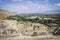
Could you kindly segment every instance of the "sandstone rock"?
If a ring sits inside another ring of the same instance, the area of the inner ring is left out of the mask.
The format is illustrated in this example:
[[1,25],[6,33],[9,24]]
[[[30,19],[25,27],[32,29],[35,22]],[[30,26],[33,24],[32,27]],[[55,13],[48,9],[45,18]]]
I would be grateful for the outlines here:
[[14,32],[17,33],[18,31],[17,25],[17,21],[15,20],[0,20],[0,33],[5,34],[13,34]]

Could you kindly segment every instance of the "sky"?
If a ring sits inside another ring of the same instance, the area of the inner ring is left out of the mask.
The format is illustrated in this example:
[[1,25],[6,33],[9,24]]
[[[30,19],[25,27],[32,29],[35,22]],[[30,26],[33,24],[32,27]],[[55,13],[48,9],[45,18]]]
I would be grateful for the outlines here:
[[13,12],[22,13],[42,13],[55,12],[60,12],[60,0],[0,0],[0,9],[9,11]]

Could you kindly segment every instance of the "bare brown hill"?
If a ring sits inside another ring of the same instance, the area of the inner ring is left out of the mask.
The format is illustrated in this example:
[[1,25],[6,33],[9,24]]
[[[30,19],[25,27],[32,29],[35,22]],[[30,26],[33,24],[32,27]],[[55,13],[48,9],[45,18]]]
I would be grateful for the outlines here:
[[12,15],[16,15],[16,13],[7,11],[5,10],[0,10],[0,19],[5,19],[10,16]]

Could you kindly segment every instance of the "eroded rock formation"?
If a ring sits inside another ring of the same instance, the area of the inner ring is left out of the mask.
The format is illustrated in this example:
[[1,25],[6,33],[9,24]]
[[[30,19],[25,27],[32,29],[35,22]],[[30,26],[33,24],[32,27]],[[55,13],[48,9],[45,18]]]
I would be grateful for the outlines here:
[[20,32],[22,35],[23,36],[37,36],[44,35],[48,35],[48,30],[47,26],[37,23],[25,22],[20,22],[18,27]]
[[17,25],[17,21],[15,20],[0,20],[0,34],[11,34],[19,32],[18,31]]
[[48,29],[45,25],[37,23],[25,22],[18,22],[15,20],[0,20],[0,34],[14,34],[19,33],[20,36],[37,36],[44,35],[48,35]]

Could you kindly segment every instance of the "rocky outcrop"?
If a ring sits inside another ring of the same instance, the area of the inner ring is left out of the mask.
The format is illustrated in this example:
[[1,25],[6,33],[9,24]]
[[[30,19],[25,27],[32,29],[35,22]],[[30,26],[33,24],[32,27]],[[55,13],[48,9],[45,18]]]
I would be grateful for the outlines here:
[[53,35],[60,35],[60,27],[58,27],[53,31]]
[[44,35],[48,35],[48,30],[47,26],[37,23],[25,22],[19,22],[19,23],[15,20],[0,20],[0,34],[8,34],[6,35],[10,34],[14,34],[19,33],[20,36],[39,36]]
[[18,31],[17,25],[17,21],[15,20],[0,20],[0,34],[11,34],[19,32]]
[[20,22],[19,26],[18,27],[20,32],[22,36],[39,36],[44,35],[48,35],[48,30],[47,26],[37,23],[25,22]]

